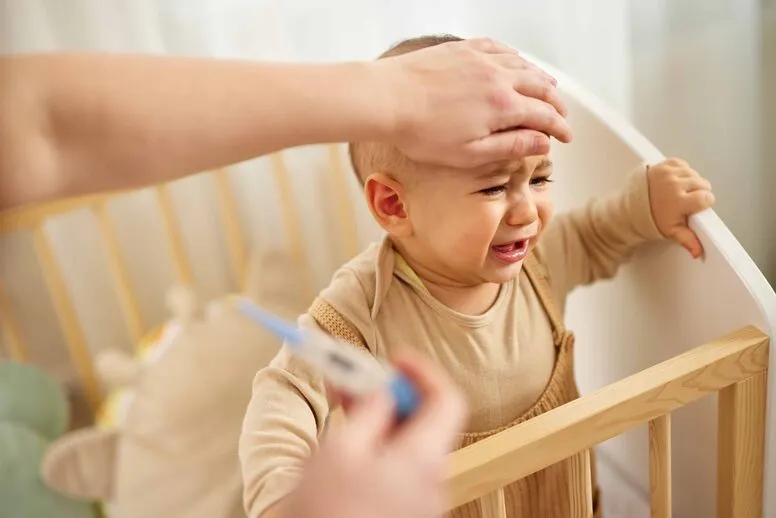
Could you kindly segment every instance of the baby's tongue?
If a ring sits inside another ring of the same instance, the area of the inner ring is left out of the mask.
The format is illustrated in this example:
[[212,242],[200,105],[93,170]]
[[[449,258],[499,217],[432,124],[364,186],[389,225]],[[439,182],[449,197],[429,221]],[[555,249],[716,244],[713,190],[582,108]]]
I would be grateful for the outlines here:
[[516,244],[514,242],[512,243],[501,245],[495,245],[491,248],[499,252],[507,252],[511,251],[515,249]]

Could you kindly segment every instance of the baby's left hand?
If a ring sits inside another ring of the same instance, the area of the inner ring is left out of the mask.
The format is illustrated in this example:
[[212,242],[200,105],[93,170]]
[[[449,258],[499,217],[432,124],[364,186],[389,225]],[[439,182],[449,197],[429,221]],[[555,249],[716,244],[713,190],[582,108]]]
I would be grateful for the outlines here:
[[671,158],[650,167],[647,174],[650,204],[653,217],[659,231],[668,238],[672,239],[689,251],[695,259],[703,255],[702,245],[693,231],[689,228],[688,221],[689,216],[712,206],[716,200],[711,191],[711,184],[683,160],[675,158]]

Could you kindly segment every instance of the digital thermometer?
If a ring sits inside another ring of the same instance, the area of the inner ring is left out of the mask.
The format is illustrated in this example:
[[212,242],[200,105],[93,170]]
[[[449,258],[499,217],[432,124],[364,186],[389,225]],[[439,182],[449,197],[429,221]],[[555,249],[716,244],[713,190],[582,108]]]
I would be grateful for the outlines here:
[[267,329],[285,341],[291,352],[319,371],[332,386],[353,397],[357,398],[374,392],[387,386],[394,398],[398,419],[403,420],[410,416],[419,406],[419,395],[413,383],[407,377],[390,366],[379,362],[372,356],[321,331],[303,329],[260,307],[249,299],[243,297],[237,300],[238,310],[246,317]]

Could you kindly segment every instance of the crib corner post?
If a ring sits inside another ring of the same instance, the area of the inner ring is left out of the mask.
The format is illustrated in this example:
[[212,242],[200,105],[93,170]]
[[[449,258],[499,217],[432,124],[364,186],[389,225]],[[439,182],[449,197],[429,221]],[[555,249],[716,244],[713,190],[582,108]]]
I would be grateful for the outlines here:
[[763,510],[763,498],[767,380],[767,369],[727,387],[720,391],[718,405],[718,458],[717,481],[717,518],[762,518]]

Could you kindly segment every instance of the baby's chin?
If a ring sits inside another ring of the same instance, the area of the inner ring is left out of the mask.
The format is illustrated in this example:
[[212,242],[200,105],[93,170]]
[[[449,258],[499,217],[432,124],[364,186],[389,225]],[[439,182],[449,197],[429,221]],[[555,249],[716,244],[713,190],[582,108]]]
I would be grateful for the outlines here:
[[483,277],[486,283],[503,284],[511,281],[519,277],[523,267],[524,259],[518,262],[507,266],[501,266],[494,268],[487,268],[487,271],[483,273]]

